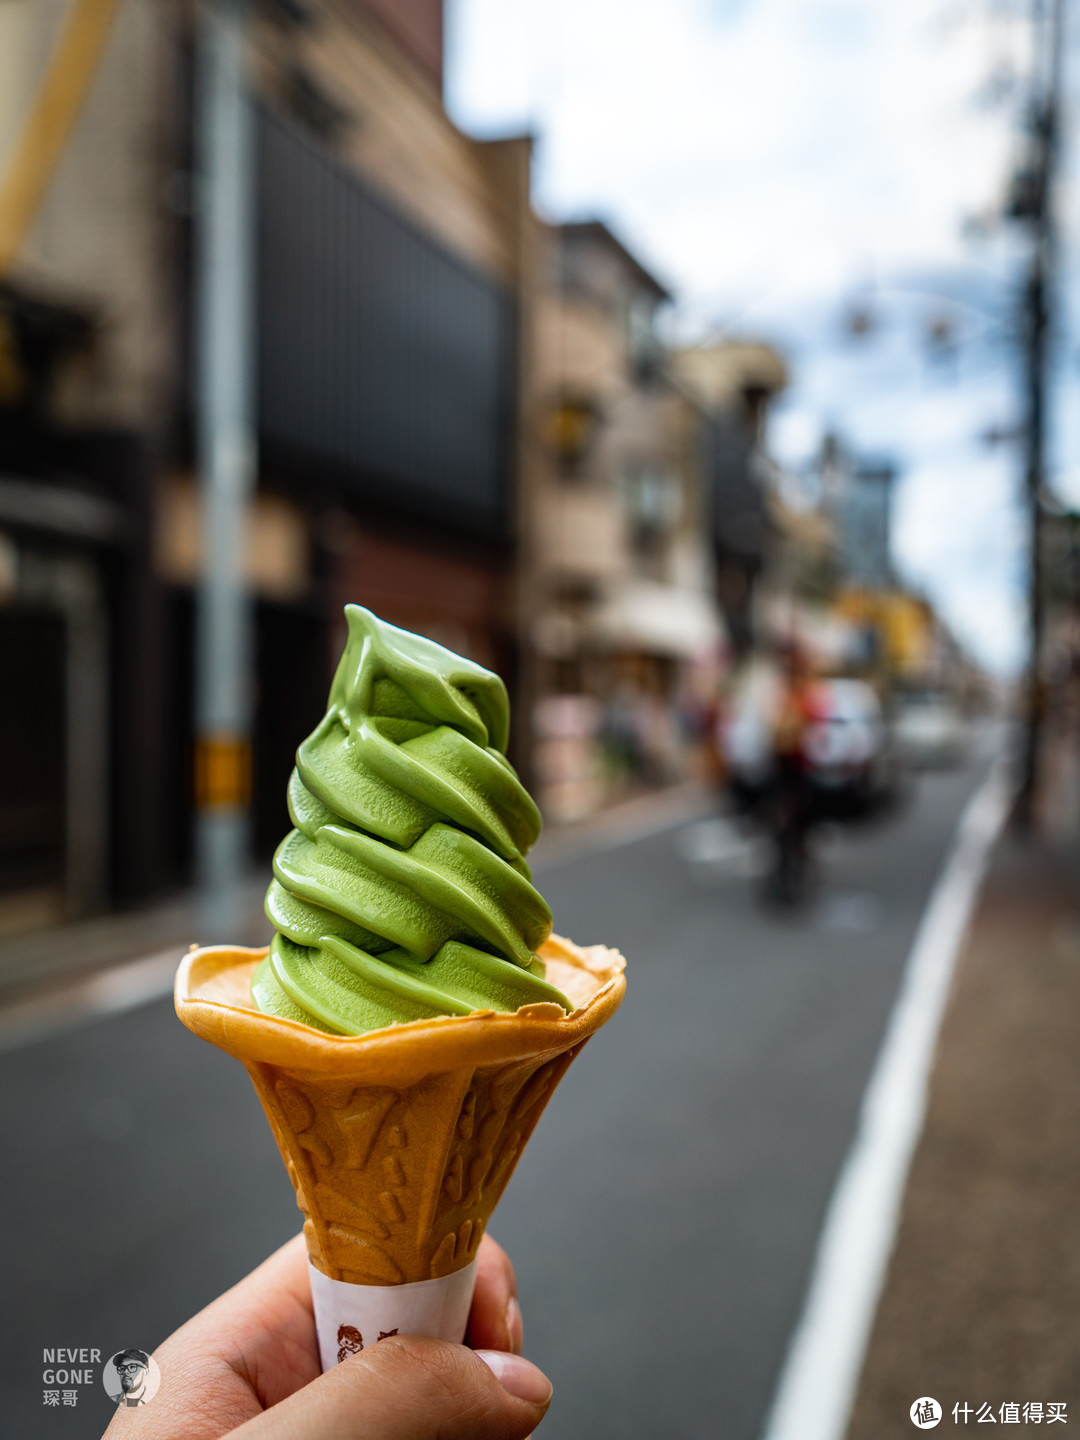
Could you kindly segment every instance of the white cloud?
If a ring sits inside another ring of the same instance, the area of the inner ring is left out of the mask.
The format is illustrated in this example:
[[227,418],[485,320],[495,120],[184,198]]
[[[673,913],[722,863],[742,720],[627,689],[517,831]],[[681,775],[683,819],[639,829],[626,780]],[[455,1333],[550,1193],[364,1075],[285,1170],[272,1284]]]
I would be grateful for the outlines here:
[[[773,431],[786,459],[804,459],[830,423],[862,447],[894,453],[909,471],[898,491],[896,534],[900,562],[932,592],[952,620],[999,666],[1017,658],[1022,640],[1014,513],[1017,457],[1004,451],[988,457],[978,433],[1013,420],[1015,384],[1003,348],[971,337],[996,324],[948,300],[968,331],[954,370],[927,367],[923,338],[936,296],[881,286],[902,276],[945,276],[950,284],[977,271],[961,237],[961,221],[999,202],[1014,143],[1007,110],[988,110],[972,102],[989,77],[1024,71],[1027,28],[1022,7],[1011,20],[1000,6],[944,6],[938,0],[468,0],[456,0],[450,11],[449,105],[464,127],[485,134],[529,127],[539,135],[534,189],[539,206],[555,218],[600,214],[679,296],[688,316],[780,340],[792,359],[795,385]],[[843,303],[859,286],[873,293],[882,315],[881,331],[859,349],[837,333]],[[1015,259],[1001,241],[980,256],[986,294],[1000,296]],[[1080,421],[1058,447],[1080,450]],[[934,539],[969,536],[950,547]]]
[[986,72],[989,37],[981,24],[942,31],[937,0],[752,0],[738,8],[686,0],[459,0],[452,11],[449,103],[464,125],[481,132],[531,126],[540,132],[537,199],[556,215],[603,210],[616,215],[628,237],[689,294],[743,303],[748,285],[759,293],[810,293],[847,281],[860,266],[958,257],[959,214],[991,201],[1001,178],[1001,129],[966,103]]

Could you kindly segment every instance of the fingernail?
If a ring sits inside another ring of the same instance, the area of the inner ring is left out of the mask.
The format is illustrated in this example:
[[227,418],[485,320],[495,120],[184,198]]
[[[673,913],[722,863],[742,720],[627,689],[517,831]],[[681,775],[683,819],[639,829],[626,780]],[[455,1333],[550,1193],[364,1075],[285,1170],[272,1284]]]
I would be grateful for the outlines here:
[[507,1304],[504,1319],[504,1323],[509,1342],[509,1349],[515,1354],[520,1355],[523,1345],[523,1324],[520,1308],[516,1297],[511,1296]]
[[545,1375],[530,1362],[519,1356],[500,1351],[476,1351],[477,1355],[492,1372],[505,1390],[515,1397],[536,1405],[546,1405],[551,1398],[553,1387]]

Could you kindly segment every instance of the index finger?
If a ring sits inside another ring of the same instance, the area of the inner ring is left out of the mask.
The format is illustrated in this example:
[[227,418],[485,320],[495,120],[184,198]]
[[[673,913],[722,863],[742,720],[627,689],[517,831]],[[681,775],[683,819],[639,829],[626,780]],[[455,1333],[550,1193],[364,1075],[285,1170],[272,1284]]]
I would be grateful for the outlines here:
[[477,1254],[477,1279],[465,1343],[475,1349],[492,1349],[520,1353],[522,1344],[522,1327],[514,1268],[507,1253],[485,1232]]

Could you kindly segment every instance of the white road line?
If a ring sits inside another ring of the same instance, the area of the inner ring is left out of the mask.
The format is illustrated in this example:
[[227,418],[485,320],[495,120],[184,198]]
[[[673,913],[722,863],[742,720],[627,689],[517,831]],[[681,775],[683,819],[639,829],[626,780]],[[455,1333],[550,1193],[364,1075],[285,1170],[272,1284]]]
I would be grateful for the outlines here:
[[864,1095],[856,1137],[840,1173],[823,1224],[802,1315],[794,1333],[763,1434],[763,1440],[841,1440],[847,1427],[896,1232],[910,1162],[922,1129],[935,1048],[955,966],[992,847],[1007,816],[1012,790],[1003,766],[998,764],[965,809],[948,857],[919,926],[879,1055]]

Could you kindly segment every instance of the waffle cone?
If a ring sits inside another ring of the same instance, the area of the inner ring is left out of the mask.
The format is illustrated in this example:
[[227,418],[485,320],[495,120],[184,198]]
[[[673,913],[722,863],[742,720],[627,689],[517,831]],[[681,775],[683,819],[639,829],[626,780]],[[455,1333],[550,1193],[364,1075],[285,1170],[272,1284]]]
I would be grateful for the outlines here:
[[250,998],[251,973],[267,951],[223,946],[192,950],[179,968],[175,992],[177,1014],[188,1028],[242,1061],[251,1076],[295,1189],[311,1263],[331,1279],[369,1285],[410,1283],[452,1273],[472,1261],[487,1222],[554,1088],[588,1038],[615,1012],[625,991],[622,955],[603,946],[581,947],[553,936],[539,952],[547,963],[548,978],[578,1007],[568,1016],[557,1004],[533,1004],[508,1015],[489,1011],[411,1022],[352,1037],[333,1036],[253,1008]]

